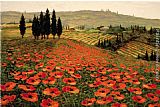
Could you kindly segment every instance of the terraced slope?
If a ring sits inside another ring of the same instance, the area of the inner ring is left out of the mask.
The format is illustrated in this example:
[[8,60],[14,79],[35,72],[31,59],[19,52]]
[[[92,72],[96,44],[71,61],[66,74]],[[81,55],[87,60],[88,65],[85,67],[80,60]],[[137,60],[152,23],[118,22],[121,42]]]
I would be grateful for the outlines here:
[[90,45],[96,45],[97,44],[99,39],[102,40],[106,39],[107,40],[108,39],[109,40],[116,37],[117,36],[106,34],[108,35],[104,35],[96,33],[91,33],[77,32],[65,32],[62,36],[62,38],[66,38],[75,40],[83,42]]
[[[153,51],[151,50],[156,51],[156,48],[152,46],[148,45],[147,44],[136,41],[132,41],[128,43],[123,47],[122,47],[118,50],[116,51],[120,54],[122,54],[127,56],[131,56],[137,58],[138,54],[141,55],[139,56],[145,55],[146,51],[147,51],[149,55],[151,55],[149,54]],[[160,49],[158,49],[159,54],[160,53]]]

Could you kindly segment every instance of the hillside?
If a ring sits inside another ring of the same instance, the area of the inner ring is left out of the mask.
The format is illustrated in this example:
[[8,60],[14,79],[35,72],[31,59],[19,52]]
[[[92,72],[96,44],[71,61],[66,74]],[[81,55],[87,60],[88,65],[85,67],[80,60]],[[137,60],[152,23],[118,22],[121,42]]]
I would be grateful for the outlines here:
[[[113,25],[117,25],[121,24],[123,26],[129,26],[134,24],[142,25],[142,26],[144,25],[148,27],[152,26],[155,27],[160,27],[160,19],[148,19],[137,17],[129,16],[127,15],[117,14],[113,12],[107,11],[99,11],[81,10],[83,11],[67,12],[58,12],[56,13],[57,17],[61,17],[62,20],[64,25],[76,26],[80,25],[84,25],[92,27],[103,25],[103,26],[107,26],[111,24]],[[2,24],[7,23],[14,23],[12,22],[18,23],[22,13],[13,11],[9,11],[5,12],[1,12],[2,20]],[[39,15],[39,12],[33,13],[34,12],[30,13],[24,13],[26,20],[27,22],[30,19],[32,19],[34,14]]]

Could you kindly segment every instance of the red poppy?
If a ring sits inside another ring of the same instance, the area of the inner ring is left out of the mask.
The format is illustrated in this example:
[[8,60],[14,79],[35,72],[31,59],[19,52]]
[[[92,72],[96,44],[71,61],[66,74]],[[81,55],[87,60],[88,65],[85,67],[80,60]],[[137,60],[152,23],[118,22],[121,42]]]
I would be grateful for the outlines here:
[[109,78],[106,76],[102,76],[98,78],[96,78],[96,81],[99,81],[103,82],[107,80]]
[[24,93],[20,94],[22,98],[23,99],[30,102],[37,102],[38,100],[38,94],[37,93],[27,92],[29,93]]
[[16,76],[22,73],[18,71],[14,71],[9,73],[12,74],[10,75]]
[[64,77],[63,82],[70,85],[76,85],[76,82],[74,78],[65,78]]
[[6,67],[7,65],[7,63],[1,63],[2,68],[3,67]]
[[42,81],[38,78],[34,77],[31,77],[27,79],[26,82],[27,83],[31,85],[37,85]]
[[29,75],[34,73],[34,70],[29,70],[26,72],[22,72],[22,74],[29,74]]
[[33,77],[37,78],[42,79],[46,78],[48,74],[45,72],[39,72]]
[[160,104],[156,103],[157,104],[149,104],[148,107],[160,107]]
[[131,87],[127,89],[129,90],[127,91],[133,92],[131,93],[140,94],[138,95],[142,94],[142,92],[140,88],[137,88]]
[[88,65],[88,63],[84,61],[82,61],[81,64],[81,66],[87,67]]
[[75,93],[79,93],[79,89],[77,87],[73,86],[64,86],[62,89],[63,92]]
[[91,71],[96,71],[96,68],[94,67],[89,67],[87,68],[86,69],[86,70]]
[[54,60],[50,60],[46,63],[49,65],[56,66],[56,62]]
[[112,88],[115,90],[121,90],[125,89],[126,85],[125,83],[119,83],[118,85],[114,85]]
[[56,81],[57,80],[53,77],[49,77],[45,80],[42,80],[42,83],[45,84],[51,84],[51,85],[55,83]]
[[48,75],[53,76],[56,78],[62,78],[63,74],[63,72],[57,71],[55,72],[49,72],[51,73]]
[[40,63],[36,65],[35,68],[35,69],[42,68],[44,65],[44,63]]
[[95,98],[88,98],[84,99],[81,103],[81,105],[85,106],[89,106],[93,105],[96,100]]
[[113,87],[116,83],[116,81],[112,80],[106,80],[108,81],[104,81],[102,84],[107,87]]
[[33,86],[31,85],[18,85],[19,88],[25,91],[33,91],[37,89]]
[[79,79],[81,79],[83,77],[79,74],[71,74],[72,77]]
[[120,100],[122,100],[126,97],[124,95],[117,91],[112,91],[110,95],[114,96],[114,98]]
[[111,73],[109,76],[114,79],[120,79],[120,74],[118,73]]
[[58,70],[65,71],[67,69],[63,66],[56,66],[55,69]]
[[101,74],[105,75],[107,70],[106,68],[102,68],[104,69],[99,69],[97,72]]
[[139,79],[133,79],[132,82],[133,84],[138,85],[141,83],[137,80]]
[[110,91],[110,89],[105,88],[101,88],[97,90],[94,94],[96,96],[106,97],[106,96]]
[[51,97],[56,97],[60,95],[61,93],[58,88],[45,88],[47,89],[43,90],[43,94],[53,96]]
[[155,102],[158,101],[159,101],[159,99],[156,95],[155,97],[155,94],[151,93],[147,93],[149,94],[146,94],[146,97],[150,99]]
[[138,103],[143,103],[147,100],[141,96],[134,96],[133,95],[132,100]]
[[14,78],[16,80],[22,80],[23,81],[27,79],[28,78],[27,75],[22,75],[24,74],[20,75],[15,75]]
[[43,99],[40,105],[43,107],[59,107],[59,103],[56,101],[54,101],[49,98],[47,99]]
[[4,106],[11,102],[15,100],[16,96],[17,95],[4,95],[1,100],[1,104]]
[[52,72],[54,70],[54,66],[45,66],[47,67],[43,68],[43,72],[44,71]]
[[75,69],[73,68],[66,68],[66,70],[69,74],[73,74],[75,71]]
[[18,61],[20,61],[24,59],[22,57],[18,57],[17,60]]
[[113,101],[113,97],[111,96],[106,96],[108,97],[104,97],[102,98],[97,100],[96,103],[102,105],[110,103]]
[[155,84],[143,84],[143,88],[152,89],[156,89],[157,87],[157,85]]
[[12,91],[13,89],[16,85],[16,83],[12,82],[8,82],[3,85],[1,85],[1,90],[4,91]]
[[123,103],[119,104],[121,103],[115,102],[117,103],[114,103],[110,106],[113,107],[127,107],[127,104]]
[[94,88],[99,86],[103,84],[102,83],[101,81],[94,81],[94,83],[93,84],[89,84],[88,83],[89,87],[93,88],[94,86]]
[[160,96],[160,89],[157,89],[155,92],[155,94]]
[[17,63],[16,66],[17,67],[19,68],[24,66],[24,63]]
[[89,75],[94,78],[96,77],[99,77],[101,75],[98,73],[93,73]]
[[82,66],[75,66],[75,70],[77,71],[81,71],[83,69]]

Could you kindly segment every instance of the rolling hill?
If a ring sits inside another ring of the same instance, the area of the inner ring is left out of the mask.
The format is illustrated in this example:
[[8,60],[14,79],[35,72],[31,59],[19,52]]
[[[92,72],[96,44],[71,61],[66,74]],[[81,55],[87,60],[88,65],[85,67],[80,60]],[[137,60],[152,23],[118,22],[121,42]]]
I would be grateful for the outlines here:
[[[60,16],[63,23],[63,25],[69,25],[73,27],[76,26],[81,25],[85,25],[90,27],[94,27],[102,25],[104,26],[115,25],[119,25],[121,24],[123,26],[138,25],[150,27],[160,27],[160,19],[148,19],[137,17],[125,15],[119,14],[109,11],[96,11],[86,10],[83,10],[79,11],[74,11],[60,12],[56,12],[57,18]],[[9,23],[14,23],[12,22],[18,23],[22,13],[21,12],[11,11],[7,11],[5,12],[1,12],[1,20],[2,24]],[[26,19],[27,22],[28,20],[33,18],[34,14],[39,15],[39,12],[32,12],[30,13],[23,13]]]

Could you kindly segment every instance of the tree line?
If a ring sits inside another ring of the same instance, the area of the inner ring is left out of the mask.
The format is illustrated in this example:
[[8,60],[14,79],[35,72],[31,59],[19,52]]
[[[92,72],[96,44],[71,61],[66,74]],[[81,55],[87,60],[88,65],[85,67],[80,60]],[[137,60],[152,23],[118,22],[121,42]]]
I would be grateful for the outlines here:
[[151,54],[150,55],[149,57],[148,52],[147,50],[145,54],[146,55],[140,56],[140,54],[138,54],[137,58],[140,59],[146,60],[149,61],[156,61],[160,62],[160,56],[158,57],[157,58],[156,52],[152,50]]
[[[56,17],[56,13],[54,9],[53,8],[52,17],[51,19],[50,16],[48,8],[47,9],[45,14],[43,14],[42,10],[40,13],[39,18],[37,15],[37,17],[34,15],[32,23],[32,33],[35,39],[39,39],[39,36],[41,36],[41,39],[45,39],[46,37],[48,39],[50,34],[54,35],[53,36],[53,40],[55,37],[57,33],[57,35],[59,39],[62,33],[62,23],[60,17],[59,17],[57,21]],[[22,14],[19,27],[21,35],[22,35],[22,39],[23,38],[26,30],[25,22],[25,18],[24,18],[23,14]]]

